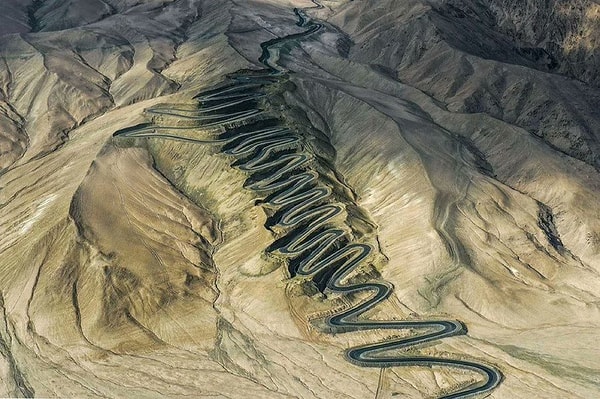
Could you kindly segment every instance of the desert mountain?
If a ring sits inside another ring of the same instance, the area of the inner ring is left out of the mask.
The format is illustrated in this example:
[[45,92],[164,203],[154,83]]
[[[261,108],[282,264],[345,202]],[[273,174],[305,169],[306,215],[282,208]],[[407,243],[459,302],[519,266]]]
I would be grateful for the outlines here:
[[[356,0],[352,1],[242,0],[3,0],[0,31],[0,397],[55,397],[384,398],[487,397],[494,398],[594,398],[600,395],[598,335],[600,316],[600,4],[589,0]],[[388,349],[361,353],[347,350],[380,343]],[[381,294],[376,306],[359,307]]]

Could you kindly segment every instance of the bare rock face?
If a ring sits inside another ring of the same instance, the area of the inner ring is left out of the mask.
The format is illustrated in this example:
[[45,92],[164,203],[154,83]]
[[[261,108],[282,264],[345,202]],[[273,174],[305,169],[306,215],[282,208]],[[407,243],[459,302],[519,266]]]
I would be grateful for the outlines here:
[[[356,30],[355,43],[350,57],[363,62],[380,65],[402,81],[412,84],[446,103],[454,111],[471,113],[482,112],[524,128],[558,149],[599,169],[598,140],[599,101],[596,83],[598,66],[596,44],[600,29],[598,22],[599,5],[588,1],[564,6],[556,2],[528,2],[524,5],[508,2],[436,2],[428,6],[417,1],[399,5],[395,2],[384,2],[374,9],[363,3],[357,7],[348,7],[332,18],[334,22]],[[510,21],[517,18],[520,26]],[[579,80],[563,78],[563,74]],[[378,24],[368,24],[375,19]],[[537,69],[546,73],[535,73]]]
[[545,59],[549,60],[547,66],[549,70],[555,70],[583,81],[596,87],[600,86],[600,81],[597,74],[592,71],[599,69],[600,61],[597,51],[600,36],[600,5],[595,1],[556,2],[548,2],[532,1],[524,4],[510,1],[487,2],[486,6],[495,17],[495,24],[499,31],[512,38],[524,53],[532,58]]
[[1,161],[0,166],[0,171],[6,169],[22,156],[27,146],[28,137],[23,128],[23,120],[8,103],[1,103],[0,122],[0,157]]
[[[267,206],[274,196],[251,187],[274,171],[255,173],[241,168],[250,162],[231,148],[255,145],[264,162],[283,156],[306,156],[306,166],[281,174],[282,179],[310,172],[327,195],[317,206],[336,204],[340,212],[322,228],[341,228],[349,239],[372,247],[370,258],[345,280],[353,282],[384,281],[394,288],[388,298],[359,317],[372,320],[461,320],[467,334],[395,350],[398,357],[432,357],[476,362],[496,368],[504,378],[489,398],[553,397],[592,398],[600,396],[597,333],[600,324],[600,50],[600,5],[591,1],[434,0],[274,1],[166,0],[5,0],[0,21],[0,397],[105,397],[342,398],[441,397],[479,384],[482,376],[472,370],[424,364],[406,367],[360,367],[343,356],[347,348],[413,336],[415,329],[338,331],[323,320],[368,298],[371,293],[338,294],[326,286],[329,276],[305,277],[293,273],[300,261],[270,250],[290,237],[277,222],[285,210]],[[275,121],[300,143],[260,148],[263,131],[228,143],[214,142],[250,122],[262,128]],[[219,101],[194,97],[234,83],[255,94],[250,101],[223,107]],[[143,135],[112,135],[137,126],[151,126]],[[260,76],[258,88],[238,77],[251,71]],[[266,53],[276,75],[257,60]],[[257,113],[247,119],[233,117],[249,110]]]
[[8,0],[3,3],[3,12],[0,18],[0,36],[8,34],[23,33],[28,32],[32,29],[29,24],[28,6],[31,5],[26,2],[17,0]]
[[[597,87],[599,82],[596,74],[592,72],[598,68],[599,59],[596,51],[600,26],[598,20],[600,6],[595,2],[589,0],[568,2],[550,1],[528,1],[524,2],[506,1],[452,1],[433,2],[435,11],[443,19],[455,26],[462,23],[469,24],[473,31],[465,36],[471,41],[458,39],[455,43],[461,47],[499,61],[512,62],[516,55],[521,59],[520,63],[524,62],[539,69],[565,74]],[[483,42],[481,38],[486,36],[494,39],[497,48],[498,39],[502,39],[506,51],[500,52],[480,46]],[[457,38],[448,36],[450,41]]]
[[[162,2],[147,3],[143,5],[131,4],[89,3],[57,2],[33,2],[29,10],[32,17],[30,31],[40,30],[48,33],[26,33],[0,36],[4,100],[23,121],[23,128],[27,133],[27,159],[42,156],[56,149],[66,141],[71,130],[114,107],[139,101],[175,91],[179,84],[160,73],[175,59],[175,50],[183,40],[190,23],[198,16],[198,9],[192,5],[188,9]],[[104,16],[98,8],[113,10]]]

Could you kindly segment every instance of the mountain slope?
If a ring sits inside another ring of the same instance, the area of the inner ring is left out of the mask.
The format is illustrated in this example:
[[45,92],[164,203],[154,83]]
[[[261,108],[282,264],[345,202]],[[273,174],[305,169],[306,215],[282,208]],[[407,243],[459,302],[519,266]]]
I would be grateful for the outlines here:
[[[251,104],[299,134],[312,158],[310,164],[343,210],[335,221],[374,248],[372,259],[351,280],[383,279],[395,287],[391,296],[364,316],[374,320],[461,320],[469,333],[409,349],[404,354],[468,360],[496,366],[505,378],[490,398],[529,397],[592,398],[599,394],[596,333],[600,323],[600,91],[598,79],[598,4],[585,0],[571,2],[490,0],[322,1],[322,10],[309,1],[220,1],[214,0],[132,1],[45,0],[28,3],[9,1],[0,23],[0,353],[0,397],[167,397],[348,398],[435,397],[461,389],[480,378],[473,372],[445,367],[360,368],[343,358],[346,348],[408,336],[416,331],[364,331],[330,334],[322,319],[362,298],[328,293],[318,282],[291,275],[288,262],[266,250],[285,235],[271,224],[278,214],[263,205],[269,199],[248,188],[248,175],[220,146],[160,138],[112,137],[115,132],[144,123],[170,127],[170,133],[200,139],[227,130],[180,117],[198,111],[197,93],[228,83],[227,75],[243,69],[260,69],[261,43],[304,31],[300,8],[323,27],[311,35],[272,46],[279,66],[290,72]],[[150,114],[152,107],[171,110],[180,116]]]

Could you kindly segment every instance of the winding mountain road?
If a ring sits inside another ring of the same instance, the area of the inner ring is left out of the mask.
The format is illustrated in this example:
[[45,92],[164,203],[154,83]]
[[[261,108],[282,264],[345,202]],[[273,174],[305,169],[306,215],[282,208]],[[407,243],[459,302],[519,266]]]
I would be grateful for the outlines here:
[[[176,106],[160,106],[146,110],[149,115],[160,115],[196,121],[198,126],[189,127],[161,126],[142,124],[116,132],[114,136],[179,140],[201,144],[222,145],[222,152],[237,159],[234,166],[250,174],[244,186],[266,197],[261,204],[276,211],[268,222],[270,228],[276,227],[288,232],[266,249],[272,253],[290,259],[290,274],[314,279],[325,293],[370,293],[368,297],[346,310],[325,319],[331,332],[340,333],[363,330],[411,330],[414,335],[348,349],[345,356],[350,362],[363,367],[439,366],[465,369],[479,373],[484,380],[455,392],[444,395],[443,399],[469,398],[488,393],[499,385],[503,375],[494,367],[470,361],[426,356],[398,355],[395,351],[466,333],[466,327],[457,320],[402,321],[374,321],[361,318],[363,314],[388,298],[393,292],[392,284],[383,280],[363,283],[346,283],[356,268],[374,251],[370,245],[353,241],[351,230],[339,216],[345,212],[345,207],[333,200],[331,188],[324,183],[312,164],[314,157],[304,144],[302,135],[287,128],[276,118],[269,119],[255,103],[266,95],[265,89],[269,84],[285,77],[286,71],[279,67],[271,49],[308,37],[322,29],[324,24],[314,22],[307,14],[307,9],[294,9],[300,27],[308,27],[306,31],[267,41],[260,45],[263,51],[259,61],[269,70],[245,72],[232,78],[230,84],[202,93],[195,97],[200,103],[200,108],[191,110]],[[208,139],[199,139],[176,135],[177,130],[191,130],[222,125],[226,132]],[[313,0],[316,9],[323,7]],[[245,105],[248,109],[236,110]]]

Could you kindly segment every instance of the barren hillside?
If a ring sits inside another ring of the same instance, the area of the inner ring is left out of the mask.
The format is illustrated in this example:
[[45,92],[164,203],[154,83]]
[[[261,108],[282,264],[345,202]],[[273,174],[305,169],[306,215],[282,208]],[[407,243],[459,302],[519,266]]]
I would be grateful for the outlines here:
[[369,398],[597,398],[600,394],[598,335],[600,313],[600,5],[590,0],[377,0],[332,1],[284,0],[33,0],[4,0],[0,27],[0,397],[70,397]]

